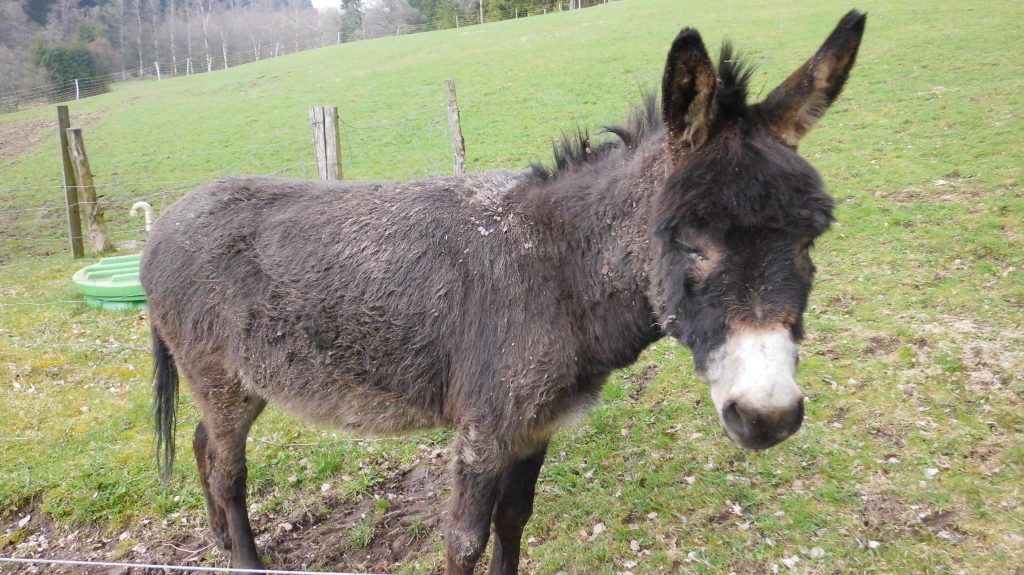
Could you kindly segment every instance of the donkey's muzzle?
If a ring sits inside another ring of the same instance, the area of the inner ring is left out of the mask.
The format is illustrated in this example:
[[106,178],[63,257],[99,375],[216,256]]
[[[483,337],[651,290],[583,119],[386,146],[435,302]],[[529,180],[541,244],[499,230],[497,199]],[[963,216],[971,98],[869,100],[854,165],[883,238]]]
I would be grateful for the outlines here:
[[795,404],[789,407],[767,411],[753,408],[738,401],[729,401],[723,406],[722,419],[728,433],[738,446],[748,449],[764,449],[774,446],[792,435],[801,427],[804,416],[803,398],[800,398]]

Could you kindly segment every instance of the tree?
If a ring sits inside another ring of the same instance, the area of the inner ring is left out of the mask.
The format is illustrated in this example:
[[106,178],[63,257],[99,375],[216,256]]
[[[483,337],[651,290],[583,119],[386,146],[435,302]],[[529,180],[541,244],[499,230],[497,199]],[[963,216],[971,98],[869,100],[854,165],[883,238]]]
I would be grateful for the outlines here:
[[144,67],[143,60],[143,40],[142,9],[144,0],[136,0],[136,14],[138,27],[137,28],[137,44],[139,68],[140,75]]
[[94,77],[95,73],[91,54],[87,46],[81,43],[47,46],[41,38],[33,43],[31,51],[32,62],[36,65],[45,69],[47,77],[52,84],[58,85],[77,79]]
[[341,7],[342,13],[339,31],[343,39],[348,40],[352,39],[358,35],[362,35],[365,33],[363,25],[363,9],[362,0],[341,0]]
[[203,33],[205,56],[208,72],[211,67],[211,58],[209,49],[208,30],[210,16],[212,12],[212,0],[198,0],[198,4],[201,16],[201,20],[200,21]]
[[42,86],[46,84],[44,71],[32,64],[29,52],[33,39],[40,31],[40,26],[28,16],[21,2],[0,2],[0,75],[4,91],[18,91]]
[[26,15],[34,22],[41,26],[45,26],[47,22],[47,18],[51,5],[57,0],[26,0],[23,8]]

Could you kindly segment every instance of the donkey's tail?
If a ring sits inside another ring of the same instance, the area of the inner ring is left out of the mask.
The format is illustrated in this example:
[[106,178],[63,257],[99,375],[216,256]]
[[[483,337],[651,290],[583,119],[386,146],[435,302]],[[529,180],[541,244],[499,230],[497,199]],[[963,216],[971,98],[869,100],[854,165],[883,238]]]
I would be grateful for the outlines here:
[[171,475],[175,453],[175,427],[179,380],[175,360],[155,327],[151,325],[151,332],[154,374],[154,396],[156,439],[156,452],[157,466],[163,482],[167,483]]

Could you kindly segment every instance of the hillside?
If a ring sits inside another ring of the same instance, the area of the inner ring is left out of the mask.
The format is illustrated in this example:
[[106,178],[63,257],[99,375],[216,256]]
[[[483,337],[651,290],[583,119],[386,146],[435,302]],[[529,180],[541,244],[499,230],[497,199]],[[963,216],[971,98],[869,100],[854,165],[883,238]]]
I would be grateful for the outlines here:
[[[693,377],[689,351],[663,340],[607,385],[603,403],[576,428],[557,435],[542,475],[524,573],[771,573],[1003,573],[1024,562],[1024,199],[1022,192],[1024,79],[1009,63],[1024,58],[1024,36],[1008,33],[1024,15],[1015,1],[980,6],[914,0],[897,5],[872,0],[855,6],[871,15],[858,63],[843,96],[801,146],[839,202],[838,223],[814,248],[818,277],[808,316],[799,377],[809,398],[806,428],[786,443],[766,452],[740,452],[723,438],[704,385]],[[828,2],[742,2],[716,12],[689,0],[629,0],[589,9],[458,29],[337,45],[193,77],[115,84],[111,93],[70,104],[73,124],[84,128],[86,146],[117,240],[142,240],[141,223],[126,214],[131,202],[146,197],[159,209],[197,183],[226,174],[316,175],[307,115],[310,104],[337,104],[341,114],[345,175],[353,179],[396,179],[451,173],[443,79],[456,79],[470,170],[524,168],[532,159],[548,160],[551,141],[562,129],[619,122],[642,89],[658,86],[668,44],[683,25],[698,27],[710,48],[728,36],[756,63],[754,100],[808,58],[849,6]],[[79,305],[67,279],[81,264],[68,256],[52,105],[0,116],[0,422],[0,554],[137,559],[225,565],[225,555],[207,546],[205,511],[189,446],[197,413],[184,398],[178,439],[181,450],[172,483],[162,489],[152,465],[148,324],[142,314],[101,314]],[[316,428],[273,410],[258,421],[250,446],[250,492],[259,544],[274,567],[417,572],[437,570],[445,432],[368,442]]]

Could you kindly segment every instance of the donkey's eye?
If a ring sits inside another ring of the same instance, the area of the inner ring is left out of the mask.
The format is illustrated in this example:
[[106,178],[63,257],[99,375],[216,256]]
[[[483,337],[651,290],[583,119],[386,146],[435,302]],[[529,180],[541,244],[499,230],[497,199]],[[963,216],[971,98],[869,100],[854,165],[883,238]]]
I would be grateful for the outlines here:
[[688,256],[699,261],[707,261],[707,256],[701,250],[680,240],[676,240],[682,251]]

